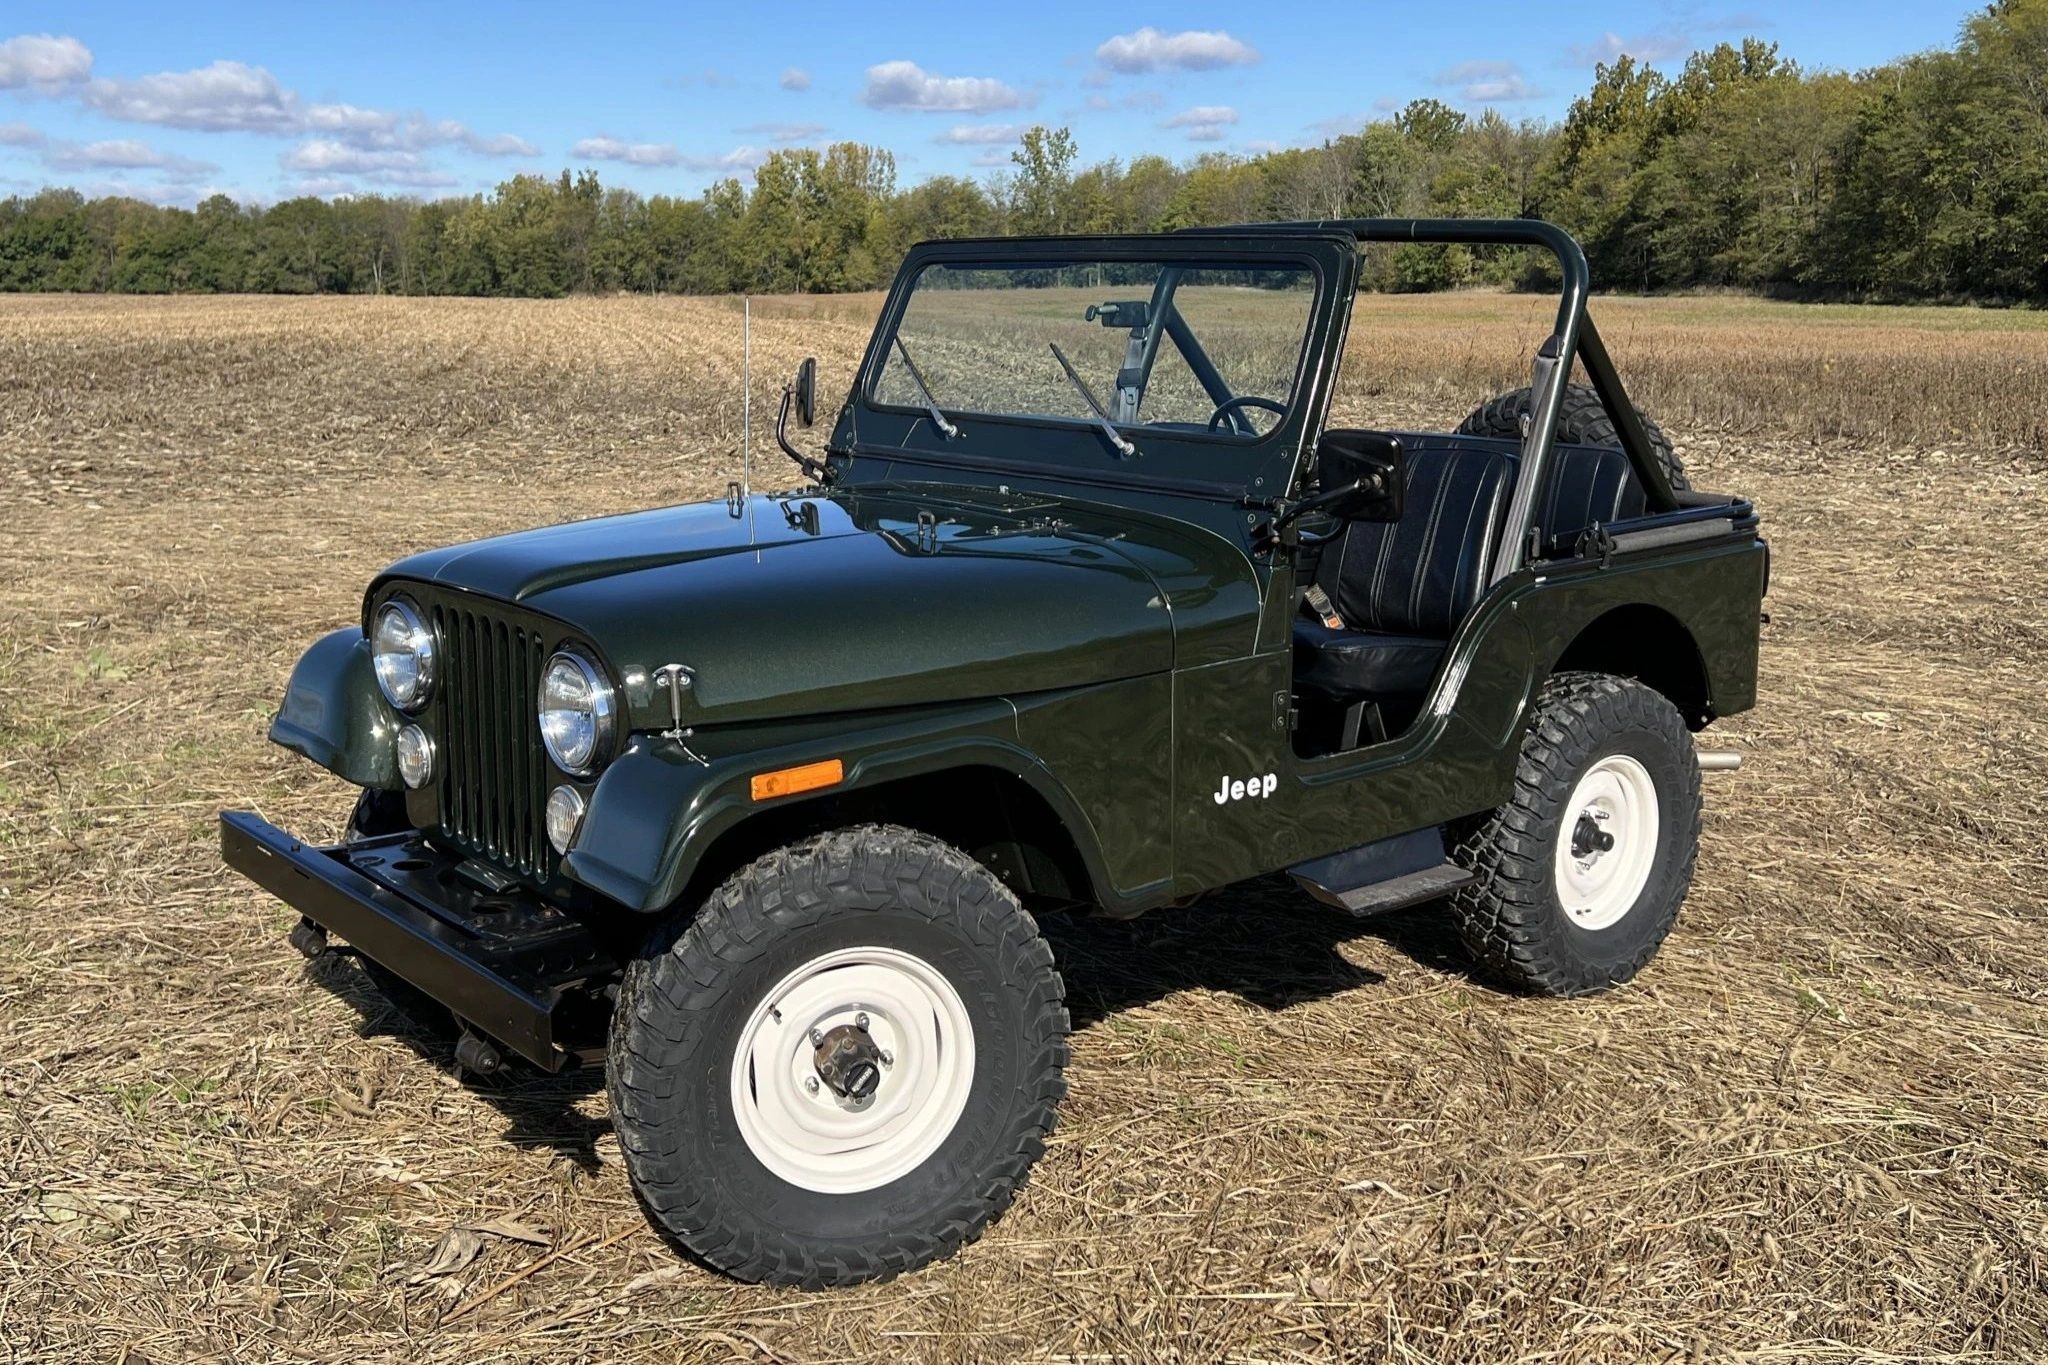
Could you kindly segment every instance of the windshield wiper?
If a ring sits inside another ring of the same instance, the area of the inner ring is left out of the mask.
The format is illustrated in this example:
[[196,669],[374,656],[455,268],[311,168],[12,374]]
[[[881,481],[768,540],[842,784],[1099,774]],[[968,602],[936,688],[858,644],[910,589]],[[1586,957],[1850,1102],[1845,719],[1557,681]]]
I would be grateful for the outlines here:
[[1137,447],[1117,431],[1108,414],[1057,344],[1049,341],[1049,346],[1073,386],[1092,411],[1112,447],[1124,458],[1138,455]]
[[948,441],[959,436],[959,428],[950,421],[939,408],[932,393],[898,333],[893,339],[911,378],[923,401],[924,405],[934,424]]

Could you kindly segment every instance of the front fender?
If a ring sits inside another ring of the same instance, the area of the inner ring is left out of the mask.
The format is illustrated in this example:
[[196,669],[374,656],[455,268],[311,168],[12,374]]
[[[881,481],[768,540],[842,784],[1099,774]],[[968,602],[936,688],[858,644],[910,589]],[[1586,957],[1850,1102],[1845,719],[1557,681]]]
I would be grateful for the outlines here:
[[813,794],[813,799],[842,795],[896,780],[965,767],[992,767],[1024,780],[1043,796],[1071,835],[1095,886],[1107,889],[1096,831],[1061,782],[1019,742],[1015,708],[1007,701],[993,700],[864,719],[833,717],[729,727],[692,736],[685,745],[661,735],[637,734],[594,788],[579,837],[561,865],[565,875],[636,911],[665,909],[684,892],[696,868],[719,839],[752,817],[799,803],[803,796],[758,803],[751,796],[751,780],[756,774],[836,758],[845,765],[843,782]]
[[269,731],[271,741],[306,758],[359,786],[390,790],[400,788],[393,740],[402,722],[376,683],[368,642],[360,628],[348,627],[330,633],[308,648],[293,669],[280,710]]

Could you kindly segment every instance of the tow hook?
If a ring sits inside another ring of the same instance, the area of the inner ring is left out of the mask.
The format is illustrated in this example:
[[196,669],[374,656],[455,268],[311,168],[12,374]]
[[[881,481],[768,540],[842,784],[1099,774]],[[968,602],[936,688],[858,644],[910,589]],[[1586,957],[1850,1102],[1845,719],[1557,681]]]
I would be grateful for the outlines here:
[[814,1064],[818,1075],[837,1095],[862,1103],[875,1093],[880,1083],[883,1055],[864,1026],[865,1015],[859,1024],[842,1024],[822,1034],[813,1032]]
[[479,1076],[493,1075],[503,1069],[506,1060],[497,1045],[465,1027],[455,1047],[454,1058],[460,1069]]

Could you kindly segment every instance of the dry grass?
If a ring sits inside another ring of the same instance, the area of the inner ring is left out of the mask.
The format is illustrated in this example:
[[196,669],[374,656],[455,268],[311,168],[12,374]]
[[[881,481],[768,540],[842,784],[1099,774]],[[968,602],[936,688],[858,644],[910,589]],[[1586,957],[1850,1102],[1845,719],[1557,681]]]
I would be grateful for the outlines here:
[[[1078,1024],[1066,1119],[1023,1202],[966,1255],[897,1284],[815,1297],[734,1286],[678,1262],[641,1220],[587,1079],[459,1084],[436,1049],[381,1010],[347,962],[305,969],[282,941],[289,915],[218,866],[213,811],[246,804],[299,831],[334,830],[347,790],[261,740],[286,668],[315,633],[352,618],[367,576],[405,550],[507,528],[715,492],[732,470],[736,316],[716,301],[6,300],[0,302],[0,1336],[5,1360],[1075,1360],[1568,1359],[2038,1360],[2048,1355],[2048,862],[2036,828],[2048,770],[2039,681],[2048,663],[2048,475],[2040,451],[2046,330],[2019,316],[1780,309],[1731,301],[1610,304],[1607,329],[1703,483],[1756,495],[1778,551],[1760,709],[1723,727],[1752,764],[1712,783],[1700,877],[1675,937],[1642,982],[1594,1002],[1523,1001],[1478,986],[1429,912],[1354,923],[1269,884],[1128,924],[1054,924]],[[1517,362],[1494,347],[1532,326],[1522,299],[1375,300],[1354,330],[1353,407],[1369,406],[1366,354],[1444,345],[1462,377],[1441,388],[1391,361],[1387,397],[1420,417],[1452,419]],[[764,305],[757,315],[757,416],[801,349],[821,352],[829,391],[850,374],[866,323],[861,300]],[[473,1264],[412,1283],[451,1226],[508,1219],[538,1230],[540,1246],[486,1234]]]

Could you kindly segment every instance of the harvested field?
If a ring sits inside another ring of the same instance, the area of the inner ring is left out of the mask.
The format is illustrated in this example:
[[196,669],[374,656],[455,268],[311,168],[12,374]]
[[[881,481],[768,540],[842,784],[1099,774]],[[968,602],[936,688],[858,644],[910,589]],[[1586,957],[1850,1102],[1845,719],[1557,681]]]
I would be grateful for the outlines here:
[[[244,805],[307,835],[338,832],[350,790],[262,739],[291,661],[318,633],[354,619],[369,576],[408,550],[554,520],[715,494],[737,470],[738,305],[684,300],[0,299],[0,1361],[565,1361],[2043,1360],[2048,1352],[2048,867],[2037,825],[2047,785],[2048,327],[2038,315],[1618,299],[1596,308],[1612,348],[1702,485],[1753,494],[1776,550],[1760,708],[1716,728],[1750,765],[1710,781],[1701,872],[1675,935],[1639,983],[1590,1002],[1520,1000],[1477,984],[1430,909],[1353,922],[1276,883],[1247,886],[1131,923],[1051,923],[1077,1030],[1064,1121],[1020,1204],[962,1256],[897,1283],[815,1296],[734,1286],[676,1259],[637,1210],[594,1078],[458,1080],[439,1045],[387,1011],[348,960],[305,966],[283,941],[292,916],[219,866],[214,812]],[[1444,423],[1525,371],[1547,307],[1528,298],[1373,299],[1354,324],[1345,413]],[[873,298],[758,302],[753,356],[757,478],[780,479],[769,402],[801,353],[818,352],[830,412],[860,355]],[[467,1225],[480,1251],[435,1263],[437,1245]]]

